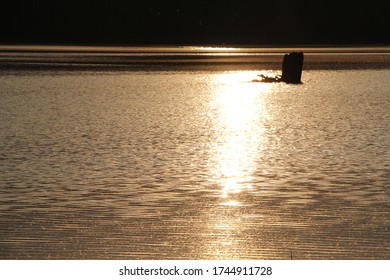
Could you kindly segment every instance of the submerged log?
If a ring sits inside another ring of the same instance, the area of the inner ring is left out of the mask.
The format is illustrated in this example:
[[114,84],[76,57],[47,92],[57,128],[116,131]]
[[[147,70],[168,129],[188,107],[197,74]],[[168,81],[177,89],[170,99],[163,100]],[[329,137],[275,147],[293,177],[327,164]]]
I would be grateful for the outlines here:
[[262,78],[261,82],[271,83],[274,82],[281,82],[282,80],[280,75],[273,77],[271,77],[261,74],[257,76],[260,76]]

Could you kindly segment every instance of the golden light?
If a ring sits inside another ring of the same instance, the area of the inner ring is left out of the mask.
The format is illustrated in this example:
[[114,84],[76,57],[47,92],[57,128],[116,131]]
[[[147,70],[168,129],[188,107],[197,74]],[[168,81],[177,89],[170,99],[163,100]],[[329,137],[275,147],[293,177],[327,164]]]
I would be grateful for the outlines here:
[[193,47],[194,50],[205,51],[219,52],[236,51],[240,50],[241,49],[230,47]]
[[205,212],[206,236],[199,251],[213,259],[239,259],[242,254],[242,249],[246,248],[247,240],[242,238],[243,222],[247,217],[245,213],[245,207],[251,203],[251,191],[254,187],[254,174],[264,138],[264,121],[267,117],[266,102],[271,84],[253,83],[252,80],[257,78],[257,73],[252,71],[245,71],[241,72],[229,72],[213,76],[215,88],[210,106],[212,112],[213,124],[212,128],[216,136],[210,149],[209,170],[212,189],[218,200]]
[[261,142],[263,129],[260,121],[266,113],[263,98],[263,93],[267,91],[269,84],[255,83],[250,82],[256,77],[256,73],[251,71],[226,73],[217,77],[217,83],[221,85],[215,95],[214,104],[218,111],[218,116],[215,121],[216,130],[220,135],[215,144],[215,149],[214,153],[215,157],[212,173],[216,182],[221,186],[221,196],[223,205],[240,206],[240,202],[236,201],[232,195],[252,188],[252,174],[255,167],[255,158],[258,158],[258,147]]

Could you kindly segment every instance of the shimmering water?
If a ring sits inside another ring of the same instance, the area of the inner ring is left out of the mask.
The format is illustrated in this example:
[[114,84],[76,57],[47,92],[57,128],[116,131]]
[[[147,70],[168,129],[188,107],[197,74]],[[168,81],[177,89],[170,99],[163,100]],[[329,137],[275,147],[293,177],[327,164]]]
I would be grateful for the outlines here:
[[261,73],[272,75],[272,71],[93,71],[37,70],[20,71],[2,70],[0,79],[0,259],[288,259],[292,256],[296,259],[390,259],[390,223],[390,70],[358,70],[309,70],[304,72],[302,85],[251,83]]

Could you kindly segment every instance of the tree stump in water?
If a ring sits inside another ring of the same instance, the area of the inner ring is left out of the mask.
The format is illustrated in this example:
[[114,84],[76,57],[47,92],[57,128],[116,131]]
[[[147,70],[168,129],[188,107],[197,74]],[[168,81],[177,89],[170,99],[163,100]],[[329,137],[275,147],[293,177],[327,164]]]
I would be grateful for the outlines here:
[[300,84],[301,82],[302,71],[303,65],[303,61],[304,57],[303,52],[293,52],[291,53],[285,54],[283,61],[282,70],[282,76],[278,75],[274,77],[267,76],[262,74],[258,75],[263,79],[259,80],[252,80],[252,82],[260,82],[269,83],[282,82],[296,84]]
[[294,53],[285,54],[283,61],[282,70],[282,75],[281,79],[283,82],[290,83],[298,84],[301,83],[301,77],[302,73],[303,61],[304,57],[303,52],[292,52]]

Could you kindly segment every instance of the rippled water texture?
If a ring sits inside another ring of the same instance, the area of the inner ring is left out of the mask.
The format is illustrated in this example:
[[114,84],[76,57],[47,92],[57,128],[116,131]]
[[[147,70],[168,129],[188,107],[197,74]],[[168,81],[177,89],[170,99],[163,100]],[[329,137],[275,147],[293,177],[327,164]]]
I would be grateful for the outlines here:
[[305,71],[302,85],[251,83],[262,71],[208,72],[136,72],[2,71],[0,78],[0,258],[48,259],[291,259],[380,259],[389,259],[390,159],[390,70],[369,70],[315,71]]

